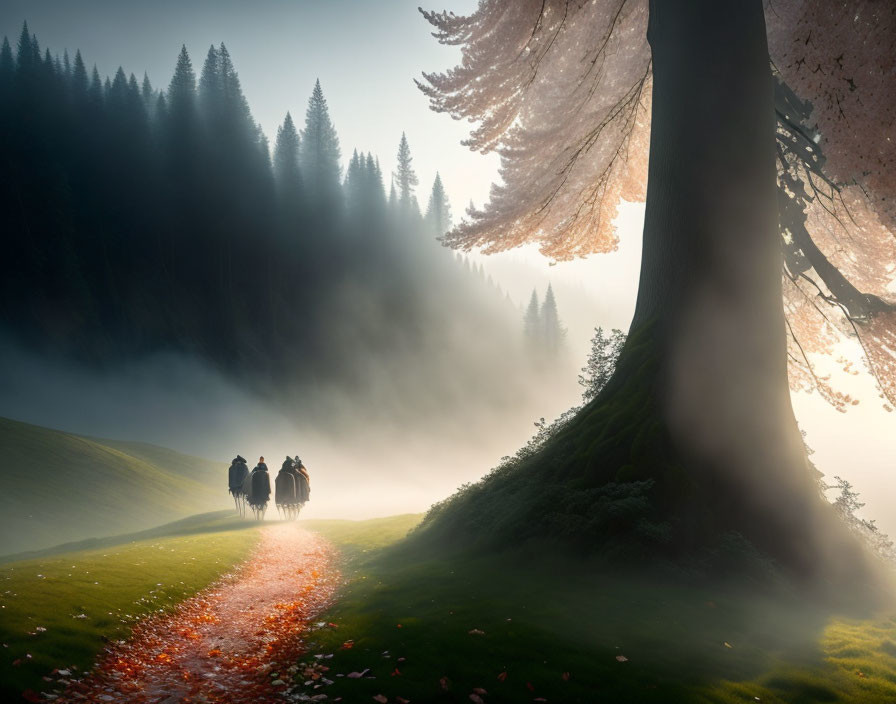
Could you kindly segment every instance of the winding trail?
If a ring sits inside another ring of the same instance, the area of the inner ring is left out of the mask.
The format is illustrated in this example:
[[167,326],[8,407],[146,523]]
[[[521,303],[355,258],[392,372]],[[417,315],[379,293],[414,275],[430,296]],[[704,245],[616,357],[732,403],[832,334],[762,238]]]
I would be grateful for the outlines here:
[[265,526],[253,555],[241,567],[179,605],[173,613],[146,618],[135,627],[131,638],[108,647],[93,672],[80,682],[73,682],[57,702],[126,702],[136,704],[165,704],[270,703],[288,701],[286,690],[298,659],[304,653],[303,633],[314,618],[331,603],[339,581],[335,549],[321,537],[289,523]]

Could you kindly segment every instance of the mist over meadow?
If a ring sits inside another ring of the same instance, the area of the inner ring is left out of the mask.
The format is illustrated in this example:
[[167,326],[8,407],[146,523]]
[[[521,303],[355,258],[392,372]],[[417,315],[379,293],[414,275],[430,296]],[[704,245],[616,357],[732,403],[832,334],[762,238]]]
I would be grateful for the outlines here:
[[432,184],[420,184],[411,147],[403,133],[386,157],[341,145],[320,81],[313,85],[304,116],[285,114],[272,145],[254,119],[226,44],[211,47],[200,62],[183,46],[172,78],[155,85],[121,69],[104,78],[79,51],[59,53],[42,45],[26,24],[17,41],[4,43],[0,52],[1,148],[17,187],[3,190],[10,249],[3,265],[3,415],[88,436],[145,441],[224,462],[237,453],[278,463],[285,454],[300,454],[318,470],[316,512],[364,516],[422,509],[466,480],[472,480],[529,436],[538,417],[556,415],[577,400],[582,339],[571,345],[553,290],[533,290],[527,311],[499,287],[477,262],[438,243],[456,216],[438,172]]

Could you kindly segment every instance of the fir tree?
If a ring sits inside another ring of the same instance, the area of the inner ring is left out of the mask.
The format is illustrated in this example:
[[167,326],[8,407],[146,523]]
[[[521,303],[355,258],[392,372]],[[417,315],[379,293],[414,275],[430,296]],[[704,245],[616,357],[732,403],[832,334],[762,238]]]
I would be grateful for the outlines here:
[[82,100],[86,97],[89,83],[86,68],[80,51],[76,51],[73,67],[71,83],[72,89],[72,93],[76,100]]
[[297,194],[300,188],[301,180],[299,165],[300,140],[291,115],[288,111],[283,123],[278,129],[275,145],[273,165],[275,180],[279,188],[285,193]]
[[200,110],[205,120],[215,119],[221,112],[223,108],[223,89],[221,75],[221,67],[220,54],[215,46],[211,45],[207,53],[198,85],[198,102]]
[[563,345],[566,333],[560,321],[555,296],[551,285],[549,284],[541,310],[541,320],[543,328],[543,341],[544,349],[548,356],[552,358],[557,356]]
[[430,230],[436,237],[440,237],[451,228],[452,221],[449,203],[439,174],[437,171],[430,196],[425,219]]
[[177,120],[191,119],[195,108],[196,86],[196,79],[191,60],[184,44],[178,57],[174,74],[168,88],[167,100],[169,113],[172,119]]
[[[418,177],[413,169],[410,148],[405,134],[403,131],[400,142],[397,157],[397,169],[393,176],[393,181],[397,186],[398,206],[400,213],[406,216],[414,213],[414,189],[419,183]],[[419,207],[416,212],[419,214]]]
[[4,36],[0,52],[0,98],[5,102],[7,97],[12,89],[15,72],[15,63],[9,41]]
[[144,103],[148,108],[153,105],[155,95],[148,75],[145,71],[141,87],[141,96],[143,99]]
[[338,204],[340,193],[340,150],[338,137],[329,115],[328,106],[318,79],[308,103],[305,125],[301,135],[300,150],[300,164],[309,201],[317,212],[331,214]]
[[537,291],[533,289],[528,306],[524,315],[524,334],[526,342],[526,346],[529,351],[536,354],[540,351],[542,338],[543,326],[541,318],[541,309],[538,298]]

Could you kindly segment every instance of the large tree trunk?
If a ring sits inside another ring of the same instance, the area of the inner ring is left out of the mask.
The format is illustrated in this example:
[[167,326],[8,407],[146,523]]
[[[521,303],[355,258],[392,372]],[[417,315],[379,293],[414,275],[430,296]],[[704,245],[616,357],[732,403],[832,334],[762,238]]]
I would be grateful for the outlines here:
[[777,228],[774,105],[761,0],[651,0],[649,38],[653,51],[652,133],[640,289],[631,331],[612,378],[594,401],[553,431],[547,440],[524,451],[432,513],[426,534],[486,545],[556,536],[621,559],[669,558],[727,569],[733,561],[748,571],[757,564],[751,551],[732,535],[735,531],[791,572],[843,582],[844,574],[867,575],[863,553],[821,497],[806,456],[790,403],[781,287],[782,257]]
[[781,294],[781,252],[777,226],[774,102],[761,0],[651,0],[648,36],[653,53],[652,131],[641,279],[631,334],[650,334],[650,346],[657,360],[653,388],[657,410],[674,449],[700,493],[763,549],[802,572],[829,571],[828,556],[849,542],[837,531],[822,529],[830,523],[807,464],[804,449],[791,406],[787,376],[785,327]]

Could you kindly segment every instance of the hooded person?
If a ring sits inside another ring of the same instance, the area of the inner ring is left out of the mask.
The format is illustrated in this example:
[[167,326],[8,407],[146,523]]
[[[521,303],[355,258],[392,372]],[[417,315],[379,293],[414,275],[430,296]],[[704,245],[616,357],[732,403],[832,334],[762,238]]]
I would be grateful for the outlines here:
[[255,506],[263,506],[269,501],[271,490],[270,479],[267,466],[264,461],[264,457],[259,457],[259,462],[252,471],[251,476],[251,492],[249,498],[250,505]]
[[310,498],[310,477],[307,469],[297,454],[294,461],[297,499],[300,504],[306,503]]
[[233,460],[229,469],[228,478],[229,490],[231,494],[236,494],[242,491],[243,484],[249,472],[245,458],[238,455]]
[[293,460],[288,455],[275,479],[275,504],[279,507],[288,507],[293,506],[297,503],[296,494],[296,481],[293,472]]

